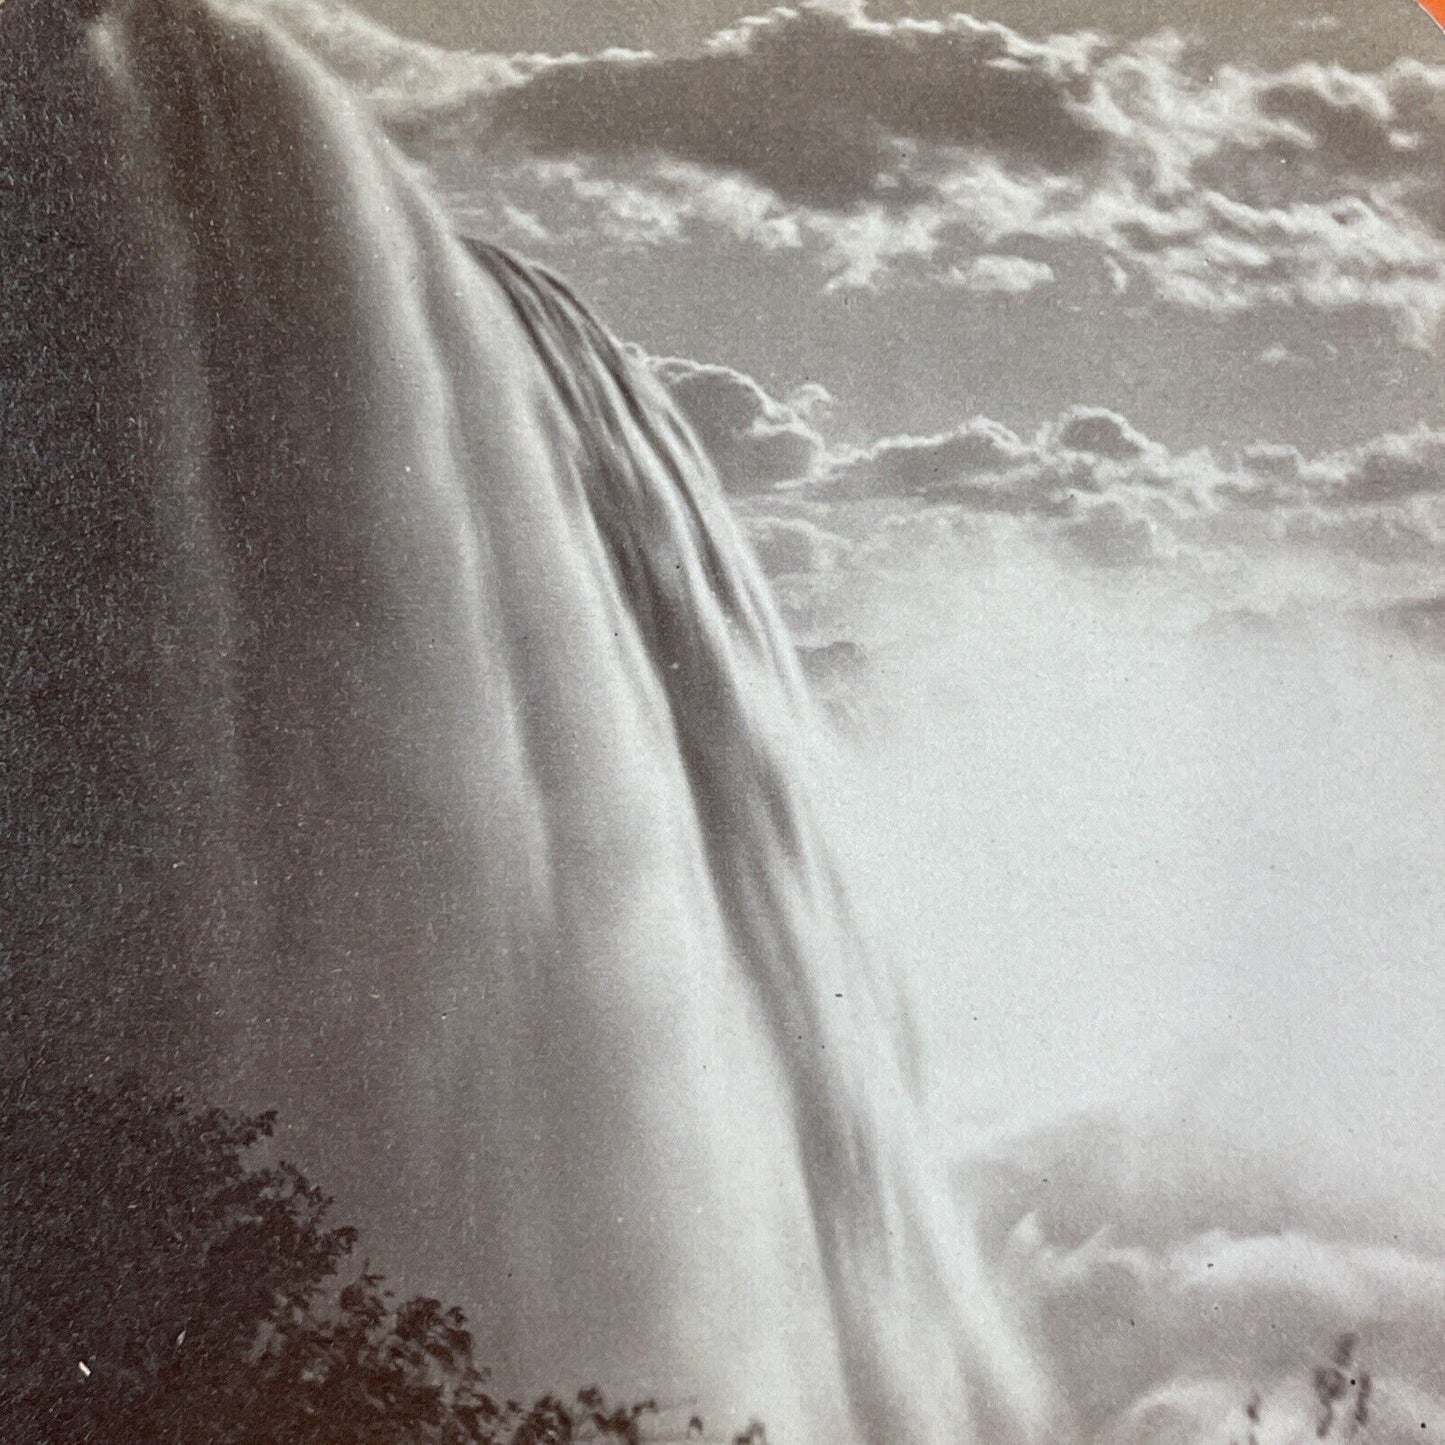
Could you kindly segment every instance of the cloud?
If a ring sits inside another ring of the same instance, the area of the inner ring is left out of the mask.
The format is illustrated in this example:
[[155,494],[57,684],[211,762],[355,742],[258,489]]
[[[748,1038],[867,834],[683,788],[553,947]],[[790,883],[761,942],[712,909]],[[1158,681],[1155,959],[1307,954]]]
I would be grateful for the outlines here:
[[1341,472],[1339,483],[1327,497],[1337,505],[1387,503],[1418,497],[1445,495],[1445,432],[1422,427],[1412,432],[1382,437],[1334,459]]
[[1000,481],[1029,463],[1033,450],[1009,429],[984,417],[977,417],[949,432],[931,436],[898,436],[882,438],[865,448],[840,451],[832,459],[825,479],[815,491],[821,498],[861,500],[887,497],[956,502],[970,500],[983,510],[1017,510]]
[[1053,430],[1053,439],[1060,448],[1103,459],[1121,462],[1139,459],[1156,450],[1148,439],[1119,414],[1102,408],[1075,407],[1062,418]]
[[[1116,411],[1078,405],[1042,423],[1030,438],[981,415],[939,434],[884,436],[862,446],[829,443],[825,430],[833,398],[817,383],[804,383],[781,400],[736,368],[675,357],[644,359],[692,424],[738,506],[752,543],[793,619],[816,619],[819,602],[846,578],[894,572],[925,553],[1007,545],[1004,530],[1077,566],[1110,572],[1170,566],[1193,573],[1209,555],[1234,549],[1352,555],[1384,562],[1418,557],[1436,542],[1384,494],[1402,491],[1432,453],[1434,433],[1380,438],[1351,452],[1310,459],[1288,445],[1249,447],[1231,467],[1205,451],[1172,453]],[[1375,501],[1346,507],[1326,501],[1350,486],[1366,487],[1375,480]],[[1389,466],[1392,488],[1381,487],[1376,473]]]
[[860,505],[952,509],[963,513],[1025,520],[1078,562],[1109,569],[1174,561],[1192,566],[1197,555],[1268,557],[1341,556],[1383,567],[1439,561],[1445,546],[1445,433],[1427,428],[1374,438],[1355,447],[1310,456],[1291,444],[1255,444],[1230,461],[1205,449],[1174,453],[1140,431],[1127,418],[1103,407],[1077,406],[1044,423],[1030,439],[986,417],[976,417],[943,434],[883,437],[864,447],[834,447],[815,466],[815,479],[804,491],[816,503],[837,509]]
[[1120,490],[1153,491],[1188,497],[1197,483],[1197,458],[1175,458],[1118,414],[1103,408],[1077,406],[1046,424],[1029,441],[994,420],[978,416],[953,430],[929,436],[905,435],[881,438],[867,447],[835,450],[811,493],[821,499],[853,501],[888,497],[954,505],[978,511],[1056,517],[1069,514],[1080,499]]
[[592,59],[554,68],[500,97],[490,116],[495,132],[546,155],[662,155],[748,176],[786,201],[814,209],[846,210],[872,200],[896,204],[921,195],[926,184],[909,163],[914,147],[927,146],[998,155],[1024,167],[1067,173],[1083,171],[1103,155],[1105,138],[1088,114],[1087,46],[1079,42],[1030,43],[1004,27],[957,16],[946,22],[877,22],[807,7],[775,10],[716,36],[703,55],[666,59],[651,56]]
[[1054,269],[1046,263],[1012,255],[985,254],[973,258],[965,264],[952,266],[943,279],[948,283],[969,291],[982,294],[1023,295],[1056,280]]
[[1160,524],[1148,515],[1132,509],[1118,498],[1110,498],[1086,508],[1078,520],[1070,522],[1061,529],[1061,542],[1078,558],[1095,567],[1118,568],[1144,566],[1177,553]]
[[1367,624],[1389,634],[1406,637],[1423,649],[1445,652],[1445,592],[1410,598],[1365,611],[1362,618]]
[[1358,507],[1347,510],[1306,506],[1281,512],[1264,536],[1280,553],[1336,553],[1386,568],[1406,562],[1438,567],[1445,544],[1445,529],[1439,521],[1404,507]]
[[1250,101],[1262,124],[1254,145],[1226,144],[1200,162],[1197,179],[1258,206],[1278,205],[1294,199],[1319,201],[1386,188],[1439,231],[1445,218],[1435,179],[1445,158],[1445,70],[1404,59],[1377,73],[1351,72],[1340,66],[1302,65],[1252,81]]
[[1407,343],[1431,346],[1445,314],[1445,68],[1405,60],[1373,73],[1309,64],[1270,72],[1200,63],[1168,35],[1120,46],[1087,33],[1033,40],[1003,25],[957,15],[945,21],[873,21],[861,5],[779,7],[717,34],[699,54],[672,56],[613,51],[583,57],[454,53],[400,39],[321,0],[256,0],[358,87],[401,143],[430,164],[462,212],[505,227],[499,195],[557,239],[624,245],[679,244],[696,228],[719,228],[757,246],[805,248],[834,289],[882,285],[896,272],[984,294],[1024,295],[1053,279],[1043,262],[1016,254],[1024,243],[1078,244],[1100,251],[1123,286],[1144,282],[1167,304],[1225,314],[1266,307],[1377,308],[1392,316]]
[[765,491],[781,483],[807,478],[818,469],[825,451],[824,441],[808,419],[830,401],[826,390],[815,383],[804,386],[789,402],[772,399],[756,380],[729,367],[677,358],[650,358],[649,366],[672,394],[714,462],[727,490],[738,496]]
[[[1347,606],[1424,591],[1445,561],[1445,432],[1424,428],[1372,438],[1354,447],[1313,454],[1287,443],[1256,443],[1229,457],[1206,449],[1172,451],[1111,409],[1080,404],[1042,422],[1030,436],[981,415],[937,434],[883,436],[863,446],[829,443],[825,418],[808,416],[797,398],[785,406],[736,373],[674,362],[680,386],[703,386],[726,472],[747,480],[731,482],[765,567],[782,586],[788,616],[812,632],[839,596],[883,586],[915,569],[987,566],[1004,557],[1043,556],[1099,576],[1148,575],[1194,592],[1212,610],[1246,607],[1272,613],[1294,592],[1334,597]],[[778,463],[747,459],[784,439],[789,450]],[[768,490],[785,475],[797,485]]]
[[1279,510],[1291,505],[1308,505],[1332,509],[1367,509],[1445,496],[1445,431],[1421,426],[1409,432],[1384,435],[1354,447],[1309,457],[1293,445],[1259,444],[1243,450],[1238,473],[1218,483],[1217,494],[1227,504],[1254,510]]
[[1117,225],[1100,224],[1092,229],[1098,240],[1150,279],[1160,298],[1188,308],[1226,314],[1301,304],[1325,310],[1375,308],[1391,314],[1402,341],[1418,347],[1433,346],[1445,308],[1445,243],[1414,215],[1395,204],[1346,195],[1328,202],[1295,202],[1271,207],[1256,206],[1211,190],[1173,203],[1157,197],[1124,196],[1119,208],[1130,217]]
[[848,541],[805,517],[796,515],[778,516],[763,515],[748,518],[745,523],[748,538],[765,570],[775,579],[796,575],[818,575],[830,572],[839,566],[851,548]]
[[1374,74],[1308,64],[1269,74],[1222,66],[1200,81],[1177,46],[1150,41],[1101,59],[1096,93],[1100,117],[1117,134],[1119,166],[1062,227],[1096,240],[1151,279],[1160,295],[1179,304],[1223,312],[1302,303],[1326,309],[1372,306],[1392,312],[1405,340],[1427,345],[1438,330],[1445,287],[1445,210],[1434,180],[1445,152],[1445,68],[1403,61]]

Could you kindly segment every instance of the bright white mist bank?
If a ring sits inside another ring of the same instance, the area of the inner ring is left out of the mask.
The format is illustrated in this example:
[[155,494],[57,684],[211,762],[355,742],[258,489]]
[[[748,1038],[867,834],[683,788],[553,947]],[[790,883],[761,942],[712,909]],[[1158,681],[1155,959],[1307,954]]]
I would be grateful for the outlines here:
[[1445,1319],[1445,1239],[1438,1204],[1445,1181],[1445,882],[1444,666],[1407,642],[1330,617],[1269,623],[1243,614],[1198,626],[1207,610],[1167,578],[1106,585],[1028,554],[1007,563],[896,573],[847,619],[871,655],[854,711],[867,719],[834,820],[862,910],[909,983],[934,1125],[960,1159],[960,1178],[1001,1291],[1034,1314],[1033,1343],[1084,1437],[1187,1440],[1316,1439],[1321,1417],[1310,1379],[1344,1333],[1358,1333],[1354,1373],[1374,1372],[1366,1425],[1341,1406],[1331,1438],[1417,1438],[1443,1424],[1436,1343]]

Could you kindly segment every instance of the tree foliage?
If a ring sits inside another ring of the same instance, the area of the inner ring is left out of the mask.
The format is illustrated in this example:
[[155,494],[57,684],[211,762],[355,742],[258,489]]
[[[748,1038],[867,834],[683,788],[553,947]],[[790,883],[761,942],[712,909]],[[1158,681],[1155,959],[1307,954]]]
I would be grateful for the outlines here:
[[328,1225],[329,1199],[290,1164],[256,1167],[247,1156],[274,1131],[274,1116],[237,1117],[217,1109],[193,1110],[179,1094],[158,1097],[136,1079],[101,1085],[14,1066],[0,1071],[0,1438],[15,1445],[397,1445],[563,1445],[601,1437],[636,1445],[654,1403],[613,1408],[593,1389],[568,1402],[551,1395],[525,1407],[490,1394],[462,1313],[428,1297],[395,1302],[378,1275],[364,1270],[342,1288],[338,1276],[358,1242],[355,1230]]

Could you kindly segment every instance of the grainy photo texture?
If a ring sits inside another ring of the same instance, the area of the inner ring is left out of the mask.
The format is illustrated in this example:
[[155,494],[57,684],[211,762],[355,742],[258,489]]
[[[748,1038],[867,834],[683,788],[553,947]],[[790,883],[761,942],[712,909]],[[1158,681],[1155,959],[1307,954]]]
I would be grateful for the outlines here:
[[0,1436],[11,1445],[509,1445],[702,1440],[734,1445],[1388,1445],[1445,1431],[1445,393],[1445,36],[1411,0],[976,0],[807,0],[758,12],[726,0],[2,0],[0,62]]

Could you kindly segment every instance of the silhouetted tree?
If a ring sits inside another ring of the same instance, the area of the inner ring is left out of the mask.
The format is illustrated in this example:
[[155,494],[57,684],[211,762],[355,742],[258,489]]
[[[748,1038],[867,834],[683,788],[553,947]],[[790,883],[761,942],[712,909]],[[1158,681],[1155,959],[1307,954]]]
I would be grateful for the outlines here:
[[103,1086],[14,1062],[0,1069],[0,1434],[9,1445],[389,1445],[560,1445],[605,1437],[636,1445],[653,1402],[614,1409],[593,1389],[569,1404],[551,1395],[527,1407],[493,1398],[476,1364],[463,1313],[426,1297],[395,1304],[379,1276],[367,1271],[338,1291],[336,1275],[356,1245],[356,1231],[327,1225],[330,1200],[289,1164],[255,1167],[247,1156],[274,1128],[273,1114],[239,1118],[217,1109],[192,1110],[178,1093],[158,1098],[135,1078]]

